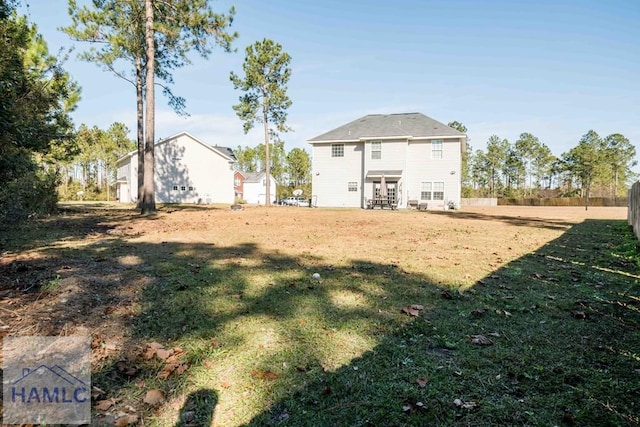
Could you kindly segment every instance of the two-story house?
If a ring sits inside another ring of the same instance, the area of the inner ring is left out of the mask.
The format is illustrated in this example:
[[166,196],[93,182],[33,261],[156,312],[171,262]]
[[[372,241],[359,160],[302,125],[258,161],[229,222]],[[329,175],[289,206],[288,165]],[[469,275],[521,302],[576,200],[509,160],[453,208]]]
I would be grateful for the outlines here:
[[[158,141],[155,145],[155,192],[156,202],[165,203],[215,203],[232,204],[234,200],[234,168],[236,160],[232,150],[226,147],[212,146],[186,132]],[[119,201],[127,203],[136,201],[138,196],[138,151],[133,151],[117,160],[117,192]]]
[[466,135],[446,125],[420,113],[404,113],[400,114],[377,114],[365,116],[309,140],[312,147],[312,181],[313,195],[318,207],[368,207],[368,200],[377,198],[380,194],[381,182],[386,188],[386,196],[393,205],[402,208],[420,205],[430,209],[442,209],[452,204],[459,206],[461,194],[461,167],[462,153],[466,148]]
[[[234,176],[234,190],[236,199],[244,200],[248,203],[262,205],[266,205],[266,172],[249,172],[235,171]],[[270,200],[272,204],[275,200],[277,183],[274,177],[271,175],[270,190]]]

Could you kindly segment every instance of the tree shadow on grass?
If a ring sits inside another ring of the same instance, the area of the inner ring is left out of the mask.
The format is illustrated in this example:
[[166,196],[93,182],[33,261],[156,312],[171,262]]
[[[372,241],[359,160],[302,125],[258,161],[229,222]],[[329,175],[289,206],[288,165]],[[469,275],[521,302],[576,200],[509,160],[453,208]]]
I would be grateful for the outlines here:
[[424,215],[454,216],[457,218],[470,220],[495,221],[505,222],[505,223],[518,226],[538,228],[545,228],[555,230],[567,230],[576,223],[566,221],[561,219],[541,218],[533,216],[517,216],[501,215],[485,214],[477,212],[470,212],[461,210],[459,211],[424,211]]
[[185,402],[180,411],[175,427],[202,426],[210,426],[212,422],[217,402],[217,394],[214,390],[205,388],[196,391],[189,394]]
[[[107,392],[103,398],[119,399],[117,406],[133,405],[144,417],[180,422],[185,412],[209,405],[187,402],[179,414],[172,411],[170,402],[182,395],[193,393],[192,402],[215,400],[216,411],[202,416],[223,425],[244,422],[254,425],[551,425],[565,422],[580,425],[632,425],[640,411],[637,369],[639,311],[638,268],[620,248],[628,231],[623,221],[587,221],[572,228],[556,240],[490,274],[465,293],[434,284],[426,275],[409,274],[394,265],[359,260],[337,268],[316,257],[292,257],[260,249],[254,242],[224,247],[201,243],[130,243],[124,235],[91,242],[78,249],[47,248],[42,253],[61,278],[61,287],[41,295],[24,308],[45,320],[34,332],[58,335],[82,326],[92,334],[98,359],[93,383]],[[188,368],[182,374],[177,367],[164,377],[171,356],[143,356],[154,341]],[[146,407],[140,389],[162,389],[168,401],[162,408]],[[415,319],[400,311],[409,303],[423,306]],[[474,344],[480,335],[490,341],[490,345]],[[312,279],[312,272],[320,272],[320,280]],[[20,328],[18,317],[9,325]]]
[[613,425],[638,425],[640,409],[640,377],[637,370],[640,335],[640,271],[637,252],[628,252],[634,240],[623,221],[587,220],[533,253],[516,260],[481,280],[467,293],[444,291],[438,300],[421,299],[426,308],[413,322],[385,336],[376,347],[334,371],[324,372],[307,381],[308,373],[300,373],[300,385],[252,420],[250,426],[279,425],[300,426],[367,425],[376,426],[399,425],[579,425],[590,426]]

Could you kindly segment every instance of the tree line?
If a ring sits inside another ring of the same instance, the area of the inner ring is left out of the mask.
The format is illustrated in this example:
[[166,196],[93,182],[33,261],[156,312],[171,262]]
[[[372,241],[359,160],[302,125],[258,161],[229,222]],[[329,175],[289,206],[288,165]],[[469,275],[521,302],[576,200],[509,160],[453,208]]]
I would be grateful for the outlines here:
[[[36,26],[16,14],[17,0],[0,0],[0,91],[4,102],[0,106],[0,178],[4,184],[0,192],[0,218],[19,218],[53,211],[60,195],[65,198],[111,198],[110,189],[115,177],[115,160],[133,148],[138,151],[138,206],[143,214],[155,213],[155,90],[159,87],[175,113],[187,115],[186,100],[172,91],[174,71],[191,63],[190,53],[207,59],[216,46],[227,52],[235,52],[232,43],[239,35],[230,29],[236,14],[233,6],[225,14],[214,11],[207,0],[95,0],[80,4],[75,0],[68,0],[71,25],[59,28],[74,40],[88,43],[89,48],[78,56],[130,83],[135,94],[136,112],[136,142],[127,139],[128,130],[122,123],[114,123],[107,130],[82,124],[75,130],[70,115],[80,99],[80,87],[63,68],[65,54],[58,57],[49,54],[44,39],[37,33]],[[230,72],[230,79],[235,88],[243,92],[238,104],[233,107],[247,132],[257,123],[263,123],[265,131],[265,158],[270,159],[269,149],[280,132],[288,132],[286,109],[292,104],[286,94],[286,85],[291,74],[290,58],[278,43],[266,38],[247,47],[242,76]],[[287,174],[296,175],[296,170],[288,170]]]
[[[286,153],[284,141],[278,140],[269,144],[269,171],[278,184],[276,191],[276,198],[280,199],[292,196],[295,189],[301,189],[304,197],[311,198],[311,158],[306,150],[296,147]],[[254,147],[244,147],[238,146],[234,152],[237,159],[237,166],[240,171],[252,173],[267,171],[266,152],[265,147],[262,143]]]
[[[556,157],[548,146],[531,133],[523,132],[513,144],[497,135],[491,135],[487,141],[485,150],[479,149],[474,151],[471,145],[467,144],[463,157],[462,197],[493,197],[516,198],[547,197],[583,197],[587,200],[594,195],[613,198],[624,197],[631,182],[638,177],[631,169],[637,164],[635,147],[623,134],[615,133],[602,138],[595,130],[590,130],[581,137],[576,146]],[[454,121],[448,125],[466,134],[467,129],[461,122]]]

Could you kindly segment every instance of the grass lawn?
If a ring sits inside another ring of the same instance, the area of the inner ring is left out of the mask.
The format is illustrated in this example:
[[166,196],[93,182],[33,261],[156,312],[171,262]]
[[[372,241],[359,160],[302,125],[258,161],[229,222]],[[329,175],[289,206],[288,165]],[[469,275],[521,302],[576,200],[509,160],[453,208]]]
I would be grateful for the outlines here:
[[163,206],[153,218],[142,218],[132,208],[109,204],[62,205],[62,214],[0,231],[0,335],[92,335],[93,425],[202,426],[421,426],[434,425],[613,426],[640,425],[640,257],[636,240],[626,225],[626,208],[502,207],[440,212],[248,207],[238,212],[223,207]]

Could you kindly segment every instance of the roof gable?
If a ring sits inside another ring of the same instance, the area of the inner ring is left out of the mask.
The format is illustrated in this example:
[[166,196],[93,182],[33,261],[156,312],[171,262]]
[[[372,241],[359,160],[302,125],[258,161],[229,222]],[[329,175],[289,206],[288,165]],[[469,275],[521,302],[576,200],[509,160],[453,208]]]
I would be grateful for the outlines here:
[[181,137],[185,136],[189,138],[195,142],[210,150],[224,158],[230,162],[235,162],[236,160],[235,156],[230,148],[218,146],[212,146],[199,139],[187,132],[184,131],[177,134],[167,138],[162,139],[155,144],[156,147],[170,141],[176,140]]
[[402,113],[400,114],[374,114],[365,116],[309,140],[310,143],[332,141],[356,141],[366,139],[401,137],[410,139],[436,137],[464,137],[464,134],[438,121],[420,113]]
[[[237,159],[232,149],[231,148],[215,145],[217,146],[212,146],[199,139],[187,132],[183,131],[170,137],[162,139],[155,143],[155,147],[170,141],[176,140],[182,136],[186,136],[195,142],[203,146],[209,150],[214,152],[222,157],[226,160],[233,163],[237,161]],[[133,150],[119,158],[117,161],[118,164],[137,154],[137,150]]]

